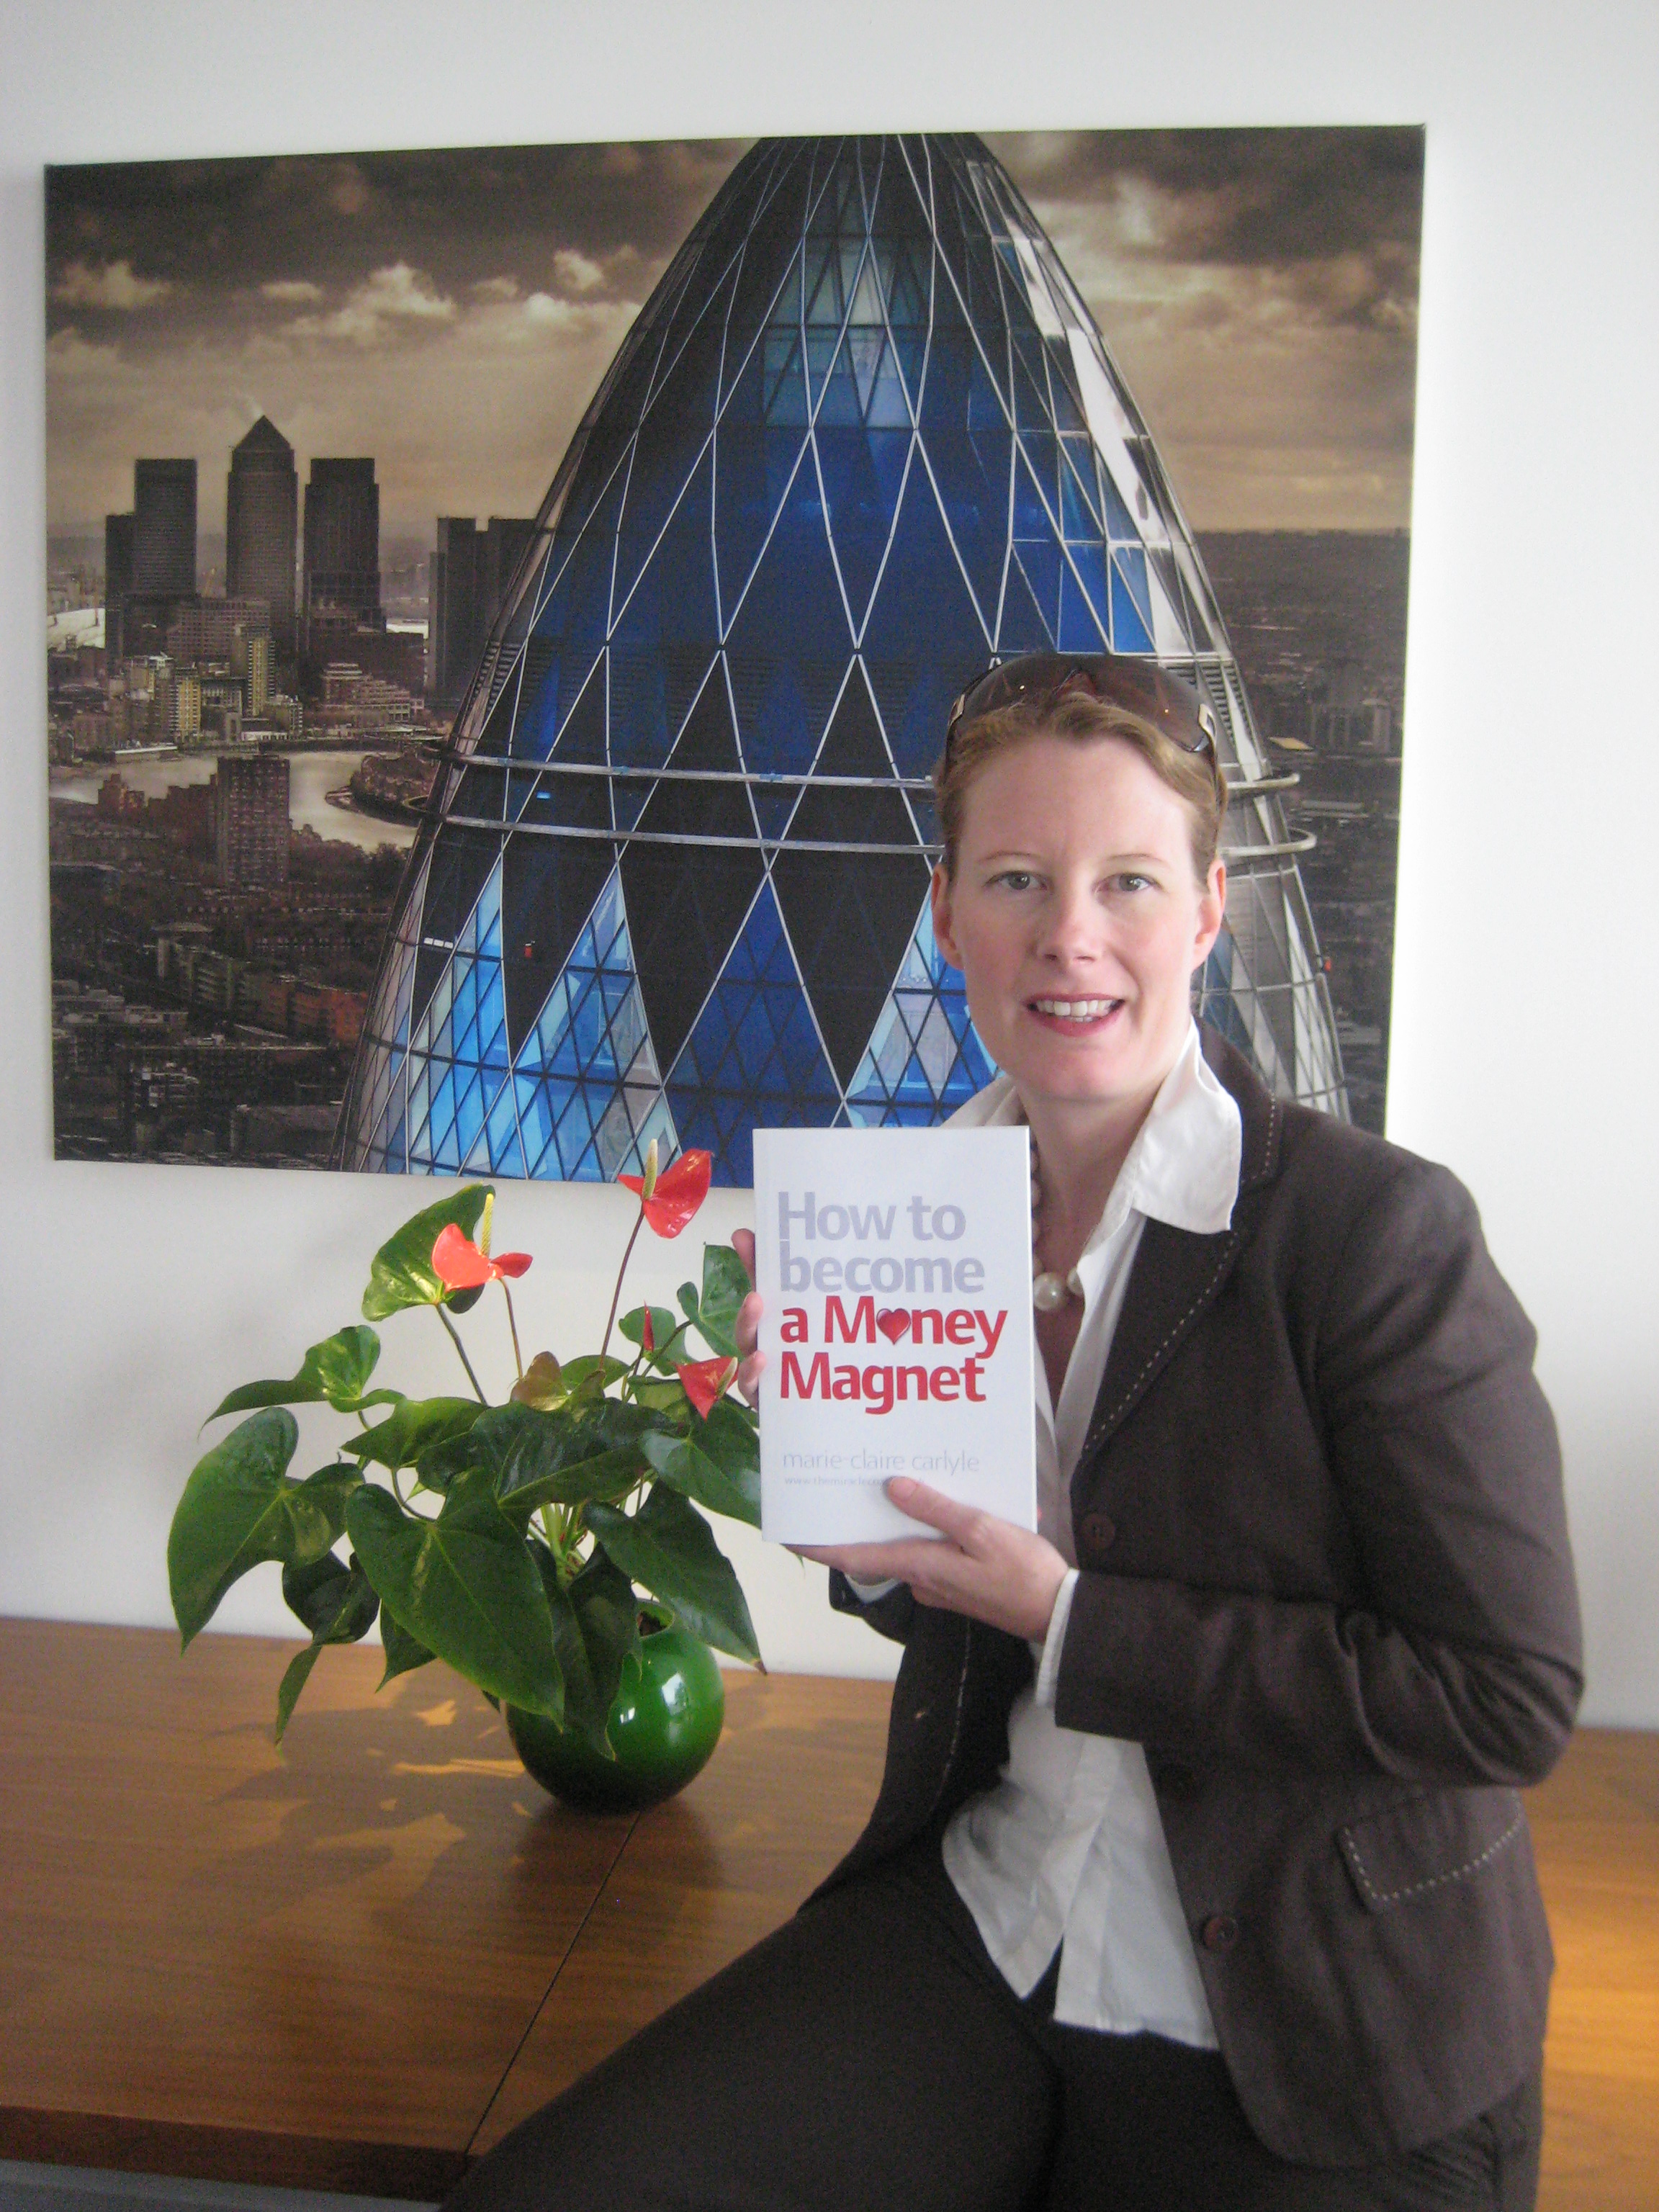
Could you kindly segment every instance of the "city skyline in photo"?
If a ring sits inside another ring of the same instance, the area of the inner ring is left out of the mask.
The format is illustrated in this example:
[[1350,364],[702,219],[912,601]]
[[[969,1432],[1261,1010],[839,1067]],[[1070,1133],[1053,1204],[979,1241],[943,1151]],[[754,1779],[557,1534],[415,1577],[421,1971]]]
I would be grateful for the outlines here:
[[[626,330],[748,142],[704,141],[82,167],[49,173],[47,234],[48,529],[54,537],[88,537],[132,502],[132,462],[143,455],[198,459],[199,537],[222,537],[229,451],[264,413],[294,446],[302,474],[316,456],[372,455],[378,469],[383,542],[429,538],[439,514],[532,514]],[[1190,520],[1198,530],[1397,530],[1408,526],[1422,138],[1416,130],[1382,129],[1034,134],[988,139],[1059,249],[1151,424]]]

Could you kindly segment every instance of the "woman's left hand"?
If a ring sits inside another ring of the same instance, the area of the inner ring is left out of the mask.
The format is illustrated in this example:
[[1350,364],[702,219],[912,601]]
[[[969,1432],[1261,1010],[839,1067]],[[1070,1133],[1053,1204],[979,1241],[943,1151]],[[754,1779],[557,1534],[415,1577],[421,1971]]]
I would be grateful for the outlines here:
[[909,1536],[884,1542],[826,1547],[790,1547],[802,1556],[825,1564],[866,1583],[896,1578],[908,1583],[918,1602],[961,1613],[1033,1642],[1046,1638],[1058,1592],[1069,1570],[1060,1553],[1042,1536],[950,1498],[921,1481],[896,1476],[884,1485],[887,1496],[906,1515],[939,1530],[944,1540]]

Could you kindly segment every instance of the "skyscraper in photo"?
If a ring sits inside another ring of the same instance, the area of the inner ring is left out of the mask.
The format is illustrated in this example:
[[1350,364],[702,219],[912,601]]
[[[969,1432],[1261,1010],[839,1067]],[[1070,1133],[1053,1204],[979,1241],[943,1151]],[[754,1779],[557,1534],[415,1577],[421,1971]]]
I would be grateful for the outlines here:
[[435,541],[428,568],[428,689],[433,705],[441,710],[455,706],[470,680],[483,642],[478,623],[478,580],[480,542],[474,517],[438,517],[435,526]]
[[380,596],[379,491],[373,458],[319,458],[312,459],[303,505],[303,610],[307,626],[384,628]]
[[227,886],[276,886],[288,880],[290,829],[290,784],[289,760],[281,753],[262,753],[252,757],[219,756],[214,779],[214,821],[216,862],[221,883]]
[[131,513],[106,514],[105,521],[105,637],[106,665],[112,673],[125,654],[125,605],[133,588],[132,572],[134,515]]
[[534,519],[491,516],[482,532],[471,517],[439,517],[429,568],[428,613],[428,691],[435,707],[453,708],[465,692],[520,561],[537,531]]
[[132,547],[132,593],[151,599],[188,597],[196,592],[198,464],[194,459],[140,459],[135,462]]
[[927,782],[952,696],[992,659],[1041,647],[1150,655],[1198,686],[1214,710],[1234,802],[1228,818],[1229,920],[1202,975],[1203,1012],[1247,1052],[1276,1092],[1346,1113],[1333,1018],[1290,836],[1207,579],[1150,435],[1077,289],[1005,170],[974,137],[763,141],[737,166],[633,325],[552,481],[530,554],[471,680],[383,951],[341,1128],[342,1164],[386,1170],[605,1179],[637,1163],[650,1139],[713,1151],[720,1180],[748,1182],[755,1126],[937,1122],[994,1072],[932,935],[927,891],[936,832]]
[[232,451],[227,484],[226,596],[260,599],[269,605],[273,642],[279,653],[294,651],[298,504],[298,480],[292,446],[263,414]]

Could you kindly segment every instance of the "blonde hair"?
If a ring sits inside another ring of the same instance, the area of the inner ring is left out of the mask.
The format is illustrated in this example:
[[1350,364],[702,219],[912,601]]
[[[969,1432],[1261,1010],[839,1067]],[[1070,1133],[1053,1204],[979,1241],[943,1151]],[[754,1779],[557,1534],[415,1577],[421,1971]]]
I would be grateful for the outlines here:
[[1152,721],[1131,710],[1079,690],[1060,698],[1024,696],[958,724],[933,772],[933,781],[944,847],[943,862],[947,880],[955,881],[968,791],[993,760],[1038,736],[1053,736],[1081,744],[1115,738],[1133,749],[1188,810],[1191,857],[1198,882],[1206,884],[1217,855],[1228,789],[1212,750],[1196,755],[1174,742]]

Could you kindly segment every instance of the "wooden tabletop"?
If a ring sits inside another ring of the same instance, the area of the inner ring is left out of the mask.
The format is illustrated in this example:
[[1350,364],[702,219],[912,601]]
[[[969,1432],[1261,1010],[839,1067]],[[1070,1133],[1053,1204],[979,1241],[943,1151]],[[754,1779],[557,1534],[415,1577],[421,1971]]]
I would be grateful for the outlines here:
[[[890,1688],[886,1683],[728,1673],[727,1732],[712,1764],[680,1797],[638,1816],[576,1815],[555,1804],[523,1773],[495,1715],[471,1688],[434,1666],[374,1694],[381,1655],[359,1647],[325,1652],[280,1751],[270,1741],[276,1685],[292,1646],[210,1634],[181,1660],[171,1633],[0,1620],[0,2157],[435,2200],[506,2130],[789,1914],[854,1838],[876,1791]],[[1659,2174],[1659,1736],[1586,1730],[1529,1806],[1559,1962],[1551,2012],[1543,2212],[1650,2212]]]
[[275,1690],[291,1647],[270,1640],[207,1635],[182,1659],[171,1633],[0,1620],[0,2156],[435,2200],[505,2127],[786,1917],[855,1837],[875,1796],[890,1684],[728,1673],[726,1733],[711,1765],[676,1800],[637,1816],[580,1815],[558,1806],[524,1773],[495,1713],[466,1685],[434,1665],[374,1693],[382,1655],[362,1646],[325,1652],[280,1750],[270,1742]]

